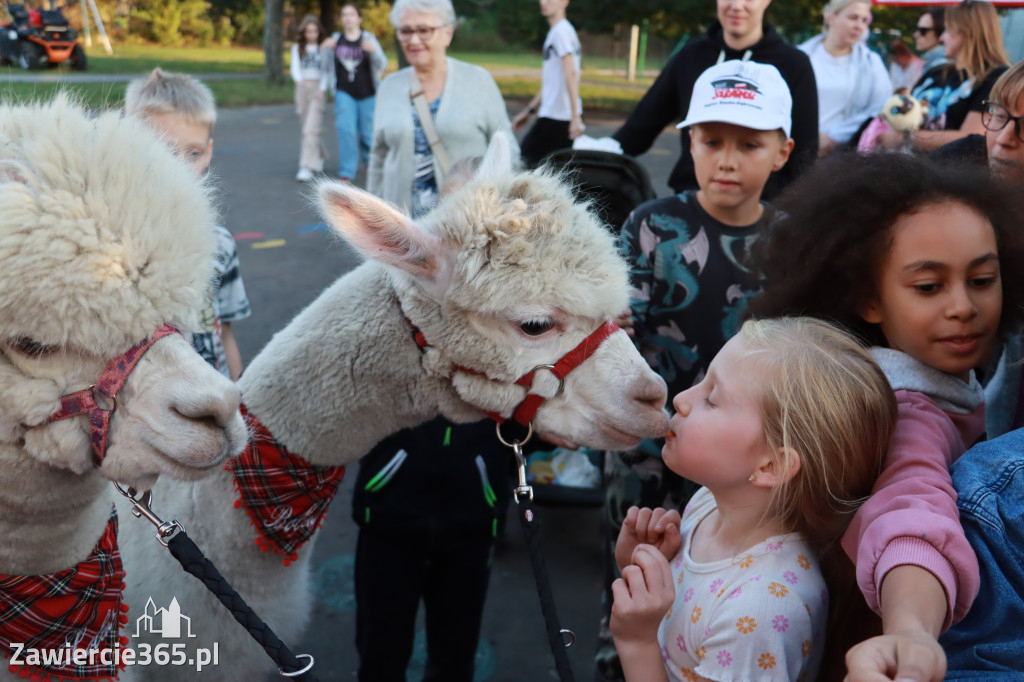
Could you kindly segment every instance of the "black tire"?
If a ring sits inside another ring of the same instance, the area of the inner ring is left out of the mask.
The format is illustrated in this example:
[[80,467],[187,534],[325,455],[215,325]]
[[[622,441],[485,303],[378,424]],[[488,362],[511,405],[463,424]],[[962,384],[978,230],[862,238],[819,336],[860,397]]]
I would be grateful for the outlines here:
[[73,48],[69,60],[71,70],[84,71],[87,67],[87,57],[82,46],[80,44],[76,44]]
[[8,35],[8,28],[4,26],[0,26],[0,65],[4,66],[17,62],[16,54],[19,46],[10,39]]
[[42,64],[42,51],[41,47],[29,41],[24,41],[21,46],[21,53],[19,59],[19,63],[23,69],[30,70],[35,70],[40,68]]

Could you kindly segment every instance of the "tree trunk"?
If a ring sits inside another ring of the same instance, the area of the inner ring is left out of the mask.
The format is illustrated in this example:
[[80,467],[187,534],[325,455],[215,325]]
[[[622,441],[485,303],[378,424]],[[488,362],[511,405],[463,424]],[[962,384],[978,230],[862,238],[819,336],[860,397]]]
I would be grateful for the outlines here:
[[320,0],[319,5],[319,14],[320,20],[328,34],[336,30],[336,22],[338,18],[338,13],[335,0]]
[[283,63],[283,33],[284,11],[284,0],[265,0],[266,12],[264,34],[265,74],[268,82],[276,84],[285,84],[285,75]]

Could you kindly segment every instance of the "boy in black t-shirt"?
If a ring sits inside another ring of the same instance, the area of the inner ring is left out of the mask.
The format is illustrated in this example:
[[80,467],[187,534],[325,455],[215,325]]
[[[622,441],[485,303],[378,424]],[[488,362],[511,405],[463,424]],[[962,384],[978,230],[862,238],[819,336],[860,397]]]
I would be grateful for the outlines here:
[[[735,59],[712,67],[696,78],[686,118],[678,127],[689,128],[690,147],[699,188],[637,206],[623,226],[622,252],[631,265],[631,279],[634,290],[631,309],[616,322],[631,331],[638,348],[652,367],[667,382],[669,399],[702,380],[712,359],[737,330],[748,300],[761,286],[744,263],[750,248],[771,215],[771,208],[760,198],[770,175],[785,166],[794,144],[790,136],[792,100],[788,86],[774,66]],[[614,544],[623,518],[630,505],[682,507],[696,486],[670,472],[660,458],[662,439],[641,442],[638,455],[608,454],[609,482],[606,504],[608,577],[598,665],[606,680],[621,675],[606,627],[611,604],[610,582],[614,577]]]

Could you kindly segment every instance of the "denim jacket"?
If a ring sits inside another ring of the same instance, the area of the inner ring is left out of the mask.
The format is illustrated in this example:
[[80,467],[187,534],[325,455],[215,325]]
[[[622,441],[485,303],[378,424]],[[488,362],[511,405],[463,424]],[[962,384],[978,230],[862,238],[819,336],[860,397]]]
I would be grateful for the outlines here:
[[993,440],[975,445],[956,461],[951,470],[953,482],[959,496],[958,504],[965,533],[979,560],[981,585],[979,594],[967,615],[939,639],[948,656],[948,680],[1024,679],[1024,429],[1018,429]]

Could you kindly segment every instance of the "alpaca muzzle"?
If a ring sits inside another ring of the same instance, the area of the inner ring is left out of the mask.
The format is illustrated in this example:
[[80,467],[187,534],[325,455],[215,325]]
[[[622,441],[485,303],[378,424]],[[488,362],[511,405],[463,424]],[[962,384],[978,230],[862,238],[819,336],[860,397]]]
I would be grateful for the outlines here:
[[[555,363],[538,365],[512,383],[524,387],[527,391],[525,398],[513,410],[511,419],[525,429],[532,431],[532,420],[544,402],[550,398],[530,392],[535,373],[542,370],[550,371],[560,382],[554,398],[563,391],[565,377],[592,356],[606,339],[621,329],[611,320],[605,322],[585,338],[573,349]],[[431,346],[420,329],[414,325],[408,317],[403,317],[411,330],[412,337],[422,353]],[[483,371],[460,365],[452,366],[452,372],[463,372],[488,378]],[[504,417],[494,412],[485,412],[488,416],[500,425],[506,421]]]
[[156,341],[165,336],[179,332],[175,327],[164,325],[155,331],[151,337],[137,344],[124,353],[112,359],[107,365],[95,383],[87,388],[63,396],[60,400],[61,405],[60,409],[43,422],[30,428],[36,428],[59,420],[88,414],[90,425],[90,437],[94,466],[99,467],[106,456],[110,423],[117,406],[117,395],[140,360]]

